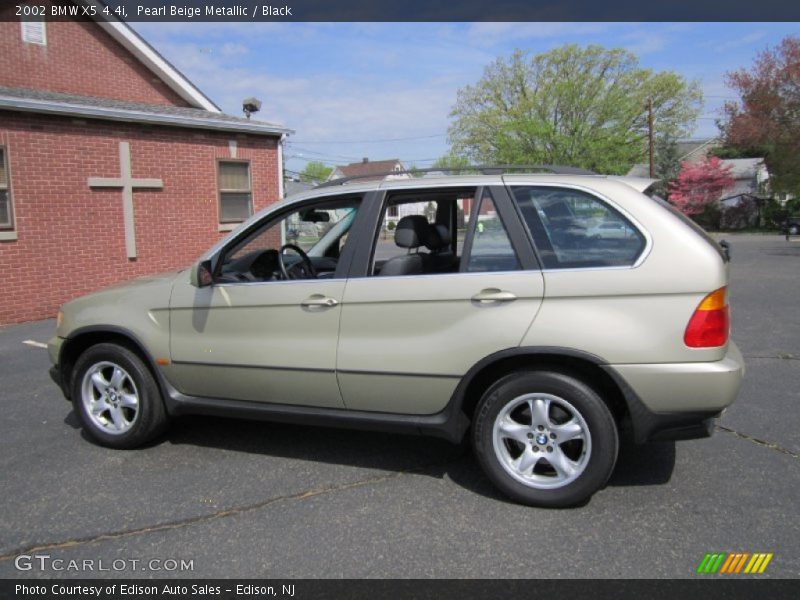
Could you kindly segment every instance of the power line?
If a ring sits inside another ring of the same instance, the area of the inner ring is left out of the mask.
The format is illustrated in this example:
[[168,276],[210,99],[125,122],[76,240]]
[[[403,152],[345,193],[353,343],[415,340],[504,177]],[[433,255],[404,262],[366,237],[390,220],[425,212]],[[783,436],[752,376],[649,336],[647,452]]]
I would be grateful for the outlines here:
[[303,140],[290,140],[294,143],[305,144],[362,144],[385,143],[404,141],[409,141],[423,139],[428,139],[445,137],[448,135],[443,133],[444,134],[439,134],[409,137],[385,139],[355,140],[338,140],[334,141],[326,140],[319,141]]

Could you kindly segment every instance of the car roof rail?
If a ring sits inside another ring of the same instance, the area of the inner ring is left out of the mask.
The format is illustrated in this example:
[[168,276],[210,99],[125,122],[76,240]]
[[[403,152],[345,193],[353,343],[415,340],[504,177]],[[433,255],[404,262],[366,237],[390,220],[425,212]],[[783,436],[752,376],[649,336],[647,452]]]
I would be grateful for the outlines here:
[[321,183],[314,187],[321,188],[342,185],[354,181],[379,178],[382,180],[389,176],[404,175],[414,176],[421,173],[441,173],[448,175],[455,173],[493,175],[499,175],[514,171],[526,173],[531,172],[568,175],[598,175],[593,171],[577,167],[559,165],[474,165],[427,168],[416,168],[408,170],[390,171],[343,177]]

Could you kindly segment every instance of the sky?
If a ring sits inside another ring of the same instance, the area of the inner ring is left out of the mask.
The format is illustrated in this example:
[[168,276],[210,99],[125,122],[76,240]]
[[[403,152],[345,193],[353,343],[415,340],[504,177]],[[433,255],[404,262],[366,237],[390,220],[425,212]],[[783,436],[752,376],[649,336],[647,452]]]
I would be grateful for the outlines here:
[[800,35],[799,23],[246,23],[132,23],[134,28],[228,114],[241,115],[242,100],[253,95],[264,102],[261,111],[254,118],[281,124],[296,131],[287,140],[285,154],[288,169],[300,172],[309,161],[319,161],[332,166],[362,160],[401,159],[408,166],[426,167],[448,151],[447,130],[459,88],[478,82],[488,64],[519,49],[537,54],[568,43],[623,47],[639,56],[641,66],[658,71],[671,70],[700,83],[706,100],[692,138],[712,137],[718,133],[715,123],[723,103],[736,97],[725,84],[725,72],[751,66],[757,53],[776,44],[786,35]]

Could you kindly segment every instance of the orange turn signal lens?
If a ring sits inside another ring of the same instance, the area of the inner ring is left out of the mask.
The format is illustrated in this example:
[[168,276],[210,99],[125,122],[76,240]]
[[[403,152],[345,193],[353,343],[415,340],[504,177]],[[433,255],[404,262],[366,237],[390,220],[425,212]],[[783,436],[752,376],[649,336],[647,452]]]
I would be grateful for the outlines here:
[[696,309],[700,311],[705,311],[718,310],[727,307],[727,287],[723,287],[707,295]]

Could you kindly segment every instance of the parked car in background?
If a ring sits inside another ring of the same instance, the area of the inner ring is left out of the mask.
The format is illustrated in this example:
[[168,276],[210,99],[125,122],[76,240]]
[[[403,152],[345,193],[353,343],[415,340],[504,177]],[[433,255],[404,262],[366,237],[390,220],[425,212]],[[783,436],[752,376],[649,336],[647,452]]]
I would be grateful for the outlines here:
[[601,240],[622,240],[631,239],[636,237],[635,230],[629,227],[625,223],[614,220],[604,221],[590,227],[586,230],[586,236]]
[[[89,438],[111,448],[135,448],[162,434],[171,418],[193,413],[432,435],[457,443],[468,438],[485,473],[500,490],[519,502],[541,506],[570,506],[585,500],[605,485],[614,468],[622,434],[637,442],[710,436],[714,418],[736,399],[744,369],[742,356],[728,335],[728,254],[701,229],[670,207],[646,195],[651,180],[574,174],[555,168],[552,173],[472,175],[325,185],[275,205],[249,219],[187,269],[130,282],[67,303],[59,313],[57,335],[49,343],[53,377],[72,404]],[[403,214],[389,240],[381,235],[387,214]]]

